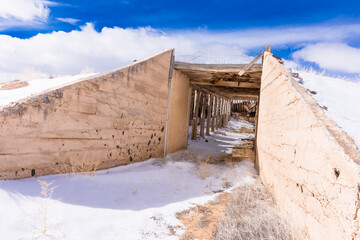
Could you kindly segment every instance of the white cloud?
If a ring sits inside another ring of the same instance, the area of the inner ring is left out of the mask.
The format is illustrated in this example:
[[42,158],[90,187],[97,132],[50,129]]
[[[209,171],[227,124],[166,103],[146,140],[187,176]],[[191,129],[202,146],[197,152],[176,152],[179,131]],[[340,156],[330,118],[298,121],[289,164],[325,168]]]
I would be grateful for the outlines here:
[[[138,60],[166,49],[175,48],[177,55],[187,59],[197,56],[196,61],[214,60],[214,52],[224,52],[230,56],[233,61],[238,61],[243,62],[251,59],[237,46],[231,46],[217,42],[210,42],[198,39],[192,39],[182,34],[167,34],[161,31],[150,28],[127,29],[117,28],[103,28],[101,32],[97,32],[94,28],[92,24],[88,24],[79,30],[68,32],[55,32],[47,34],[39,34],[29,39],[21,39],[12,37],[5,35],[0,35],[0,70],[8,81],[9,75],[13,74],[13,78],[18,77],[20,72],[27,68],[32,68],[39,71],[50,74],[76,74],[86,67],[94,69],[95,72],[100,72],[119,67],[132,62],[134,59]],[[215,60],[220,61],[225,60],[221,57]]]
[[9,19],[14,18],[23,21],[32,21],[38,19],[44,20],[48,17],[49,13],[49,9],[47,7],[48,2],[43,0],[0,0],[0,17],[5,19]]
[[151,28],[103,28],[100,33],[95,30],[92,24],[87,24],[79,30],[68,32],[55,32],[47,34],[40,34],[28,39],[20,39],[0,34],[0,73],[4,76],[1,80],[10,80],[8,76],[18,77],[20,72],[27,68],[31,68],[49,74],[76,74],[86,67],[93,69],[98,73],[130,63],[134,60],[138,60],[166,49],[175,48],[176,59],[201,63],[241,63],[248,62],[252,59],[248,56],[248,49],[258,48],[260,52],[267,44],[271,44],[273,48],[280,47],[289,44],[308,42],[314,42],[325,39],[331,41],[344,39],[350,35],[355,36],[360,35],[360,25],[335,26],[328,34],[329,28],[320,26],[310,27],[259,29],[241,30],[224,32],[199,30],[187,31],[171,31],[165,32]]
[[38,27],[42,25],[47,21],[50,12],[49,5],[57,5],[52,2],[44,0],[0,0],[0,30],[10,29],[16,27]]
[[358,48],[351,47],[346,44],[342,43],[320,43],[316,44],[310,44],[298,51],[293,54],[293,58],[296,60],[302,60],[316,63],[322,68],[327,70],[340,72],[347,73],[360,73],[360,49]]
[[68,23],[73,25],[77,25],[75,24],[80,21],[80,20],[72,18],[57,18],[57,20]]

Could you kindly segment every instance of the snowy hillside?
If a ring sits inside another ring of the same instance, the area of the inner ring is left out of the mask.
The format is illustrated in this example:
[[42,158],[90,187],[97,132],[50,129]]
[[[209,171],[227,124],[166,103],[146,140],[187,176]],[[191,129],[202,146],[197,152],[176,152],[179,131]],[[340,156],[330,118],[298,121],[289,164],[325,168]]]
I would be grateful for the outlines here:
[[4,84],[5,83],[0,83],[0,106],[4,106],[8,104],[25,98],[44,91],[47,90],[69,84],[83,78],[89,77],[95,75],[94,73],[89,73],[87,74],[82,74],[71,76],[58,77],[50,79],[46,78],[40,79],[35,79],[26,81],[28,85],[23,87],[7,90],[2,89]]
[[358,104],[360,103],[360,82],[352,82],[352,81],[312,74],[304,71],[298,72],[303,79],[303,86],[308,89],[316,92],[313,92],[313,96],[320,106],[325,106],[327,110],[325,112],[328,116],[338,124],[349,136],[353,138],[358,148],[360,148],[360,109]]

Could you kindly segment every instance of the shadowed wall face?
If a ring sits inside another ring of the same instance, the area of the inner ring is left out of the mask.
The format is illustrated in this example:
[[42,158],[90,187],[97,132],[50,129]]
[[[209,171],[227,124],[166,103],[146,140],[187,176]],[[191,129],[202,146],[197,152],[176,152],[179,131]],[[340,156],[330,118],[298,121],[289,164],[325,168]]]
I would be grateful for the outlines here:
[[189,79],[183,74],[179,71],[175,70],[174,69],[173,74],[171,81],[171,94],[170,104],[168,141],[167,149],[167,153],[172,153],[179,150],[183,149],[187,147],[187,142],[189,127],[188,121],[189,117],[190,105],[189,97],[190,93],[190,86]]
[[294,80],[289,71],[282,65],[269,53],[265,53],[261,87],[257,143],[259,160],[260,176],[266,186],[272,191],[280,209],[290,215],[291,222],[297,227],[301,234],[301,239],[359,239],[359,184],[360,180],[359,153],[354,144],[347,136],[333,121],[326,117],[325,113],[307,91]]
[[20,178],[69,171],[73,165],[78,166],[84,164],[89,165],[93,164],[97,168],[107,168],[145,160],[151,157],[160,157],[164,155],[166,124],[168,109],[168,86],[170,62],[172,51],[167,51],[143,61],[135,63],[130,66],[97,76],[5,107],[0,112],[0,179],[7,179]]

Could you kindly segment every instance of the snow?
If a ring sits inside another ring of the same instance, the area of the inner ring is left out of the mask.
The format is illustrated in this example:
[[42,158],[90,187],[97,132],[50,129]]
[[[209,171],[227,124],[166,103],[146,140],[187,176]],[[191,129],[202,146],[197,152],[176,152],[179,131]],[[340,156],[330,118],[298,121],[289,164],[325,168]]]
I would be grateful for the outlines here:
[[85,74],[79,74],[79,75],[59,77],[50,79],[48,78],[39,79],[35,79],[27,81],[29,84],[28,86],[10,90],[0,90],[0,106],[4,106],[9,104],[9,103],[17,101],[38,93],[51,89],[55,88],[77,81],[80,79],[88,77],[95,75],[94,73],[89,73]]
[[328,110],[325,111],[326,115],[336,122],[338,126],[342,128],[349,136],[353,138],[358,148],[360,147],[360,109],[359,105],[360,101],[360,82],[354,82],[342,79],[312,74],[304,71],[299,71],[300,76],[303,78],[304,86],[306,88],[317,92],[313,96],[320,106],[326,106]]
[[[206,157],[209,155],[215,156],[220,156],[226,154],[232,154],[232,146],[239,145],[243,142],[242,139],[256,138],[254,133],[236,133],[231,130],[237,129],[241,129],[242,127],[249,128],[253,128],[254,124],[246,121],[240,120],[233,120],[232,118],[224,128],[217,130],[216,134],[212,134],[207,139],[208,143],[206,144],[203,143],[204,140],[200,140],[192,141],[188,148],[190,150],[204,157]],[[189,129],[189,136],[191,136],[191,126]],[[200,126],[198,126],[198,134],[200,131]],[[222,132],[227,135],[219,134]]]
[[[235,187],[252,180],[255,173],[251,160],[246,160],[235,166],[230,166],[226,164],[208,164],[205,169],[201,169],[201,165],[198,160],[223,151],[229,151],[232,145],[238,143],[240,137],[248,137],[248,134],[231,133],[230,128],[238,128],[247,124],[232,120],[226,128],[221,129],[207,138],[208,142],[203,139],[189,142],[189,148],[169,155],[164,159],[150,159],[144,162],[131,164],[97,172],[95,176],[85,175],[52,175],[36,178],[17,180],[0,181],[0,231],[2,239],[127,239],[178,239],[176,235],[171,234],[169,229],[173,227],[178,235],[184,232],[181,223],[176,217],[176,213],[189,208],[195,204],[203,204],[215,198],[219,191],[230,191]],[[52,186],[56,186],[50,199],[41,194],[39,180],[49,183],[53,182]],[[43,228],[46,215],[47,238],[41,232]],[[201,170],[206,170],[209,174],[204,178],[200,175]],[[219,132],[226,132],[225,136]]]

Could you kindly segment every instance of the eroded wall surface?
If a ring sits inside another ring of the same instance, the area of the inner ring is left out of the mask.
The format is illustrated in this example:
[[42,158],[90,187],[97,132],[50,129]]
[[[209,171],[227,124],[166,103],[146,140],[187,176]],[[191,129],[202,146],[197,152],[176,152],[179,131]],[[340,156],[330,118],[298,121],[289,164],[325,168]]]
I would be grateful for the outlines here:
[[71,171],[73,165],[92,164],[99,168],[107,168],[139,161],[145,160],[151,157],[159,157],[164,155],[166,126],[168,103],[168,87],[170,63],[172,51],[170,50],[140,62],[134,63],[129,66],[87,79],[7,106],[0,110],[0,179],[11,179],[42,175],[67,171]]
[[288,214],[291,222],[299,231],[302,239],[359,239],[360,231],[359,227],[360,187],[359,169],[360,155],[353,141],[331,120],[325,115],[324,111],[304,88],[292,78],[290,72],[273,57],[271,53],[265,52],[261,86],[259,120],[257,142],[259,161],[260,175],[265,185],[272,191],[280,209]]
[[172,153],[187,147],[188,130],[189,126],[188,124],[190,104],[190,98],[189,100],[190,92],[190,86],[189,79],[183,74],[179,71],[175,70],[174,69],[171,81],[171,92],[169,122],[167,153]]

